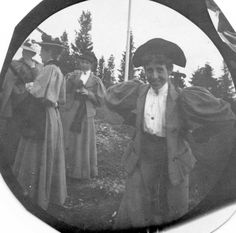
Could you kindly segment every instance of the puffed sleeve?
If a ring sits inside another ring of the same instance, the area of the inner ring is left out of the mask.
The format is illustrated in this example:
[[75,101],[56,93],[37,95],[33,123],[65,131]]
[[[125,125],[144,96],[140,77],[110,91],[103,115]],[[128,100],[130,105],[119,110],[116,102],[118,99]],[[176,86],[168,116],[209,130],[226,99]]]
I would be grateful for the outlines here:
[[108,108],[113,111],[118,113],[119,115],[123,117],[124,121],[124,124],[127,124],[133,126],[135,125],[136,113],[136,106],[139,90],[140,87],[143,83],[136,79],[132,79],[134,80],[127,81],[110,87],[107,91],[107,96],[106,94],[105,102]]
[[192,129],[199,128],[199,130],[195,133],[200,134],[204,133],[207,138],[219,132],[223,128],[227,125],[234,124],[236,119],[235,115],[232,111],[229,103],[219,98],[214,97],[209,91],[204,88],[200,87],[190,87],[183,89],[179,96],[179,102],[182,115],[184,119],[185,124],[187,124],[188,128]]
[[30,93],[35,97],[41,99],[46,102],[52,103],[56,105],[57,103],[61,104],[65,103],[65,94],[66,96],[65,89],[65,82],[63,75],[58,67],[53,65],[46,65],[42,71],[33,83],[33,85],[31,89],[30,88]]
[[125,82],[111,86],[107,91],[107,94],[105,99],[106,103],[106,104],[110,109],[119,113],[122,111],[127,110],[131,111],[135,109],[136,107],[136,103],[139,89],[142,84],[140,81],[136,80],[132,80]]
[[34,97],[39,98],[44,98],[46,95],[47,89],[50,79],[50,78],[53,74],[54,71],[53,66],[45,66],[40,73],[36,78],[31,89],[30,88],[30,92]]
[[97,84],[92,86],[94,87],[86,89],[88,90],[88,99],[92,102],[93,102],[94,105],[98,107],[102,106],[103,103],[104,105],[104,101],[106,94],[106,90],[101,80],[100,79],[100,78],[95,77],[96,83]]

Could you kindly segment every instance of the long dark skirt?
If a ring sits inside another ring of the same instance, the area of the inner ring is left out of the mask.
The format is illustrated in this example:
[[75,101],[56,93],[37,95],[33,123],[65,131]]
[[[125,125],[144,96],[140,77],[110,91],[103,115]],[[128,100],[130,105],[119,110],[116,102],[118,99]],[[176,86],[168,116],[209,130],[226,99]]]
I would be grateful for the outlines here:
[[140,159],[132,174],[129,175],[126,182],[126,188],[124,196],[120,206],[114,228],[119,229],[148,226],[162,224],[168,216],[167,191],[168,181],[167,162],[167,150],[166,139],[146,134],[145,133],[142,142]]

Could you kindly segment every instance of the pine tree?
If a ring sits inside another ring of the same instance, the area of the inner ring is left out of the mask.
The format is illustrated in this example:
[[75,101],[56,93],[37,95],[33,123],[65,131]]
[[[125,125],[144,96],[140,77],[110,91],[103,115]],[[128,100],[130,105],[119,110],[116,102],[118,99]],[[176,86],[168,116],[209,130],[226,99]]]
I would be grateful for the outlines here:
[[139,69],[136,70],[140,73],[137,75],[137,77],[138,79],[144,83],[147,83],[148,82],[146,77],[145,72],[143,68]]
[[63,74],[65,75],[66,74],[73,71],[75,68],[75,61],[73,56],[71,55],[69,45],[68,39],[68,35],[66,31],[65,30],[60,38],[63,43],[67,46],[67,50],[66,48],[60,58],[60,62],[61,66],[60,65]]
[[[129,80],[134,78],[135,72],[135,71],[134,67],[132,63],[132,59],[134,52],[135,49],[134,44],[133,34],[131,31],[130,38],[130,46],[129,63],[129,71],[128,78]],[[124,81],[125,73],[126,54],[126,51],[124,51],[122,55],[122,61],[121,59],[120,69],[118,71],[121,73],[118,76],[118,78],[119,82],[123,82]]]
[[99,59],[98,63],[97,74],[97,76],[102,80],[103,80],[104,74],[105,64],[105,60],[103,56]]
[[112,55],[111,55],[108,60],[108,64],[107,65],[104,69],[103,83],[106,88],[107,88],[114,84],[115,82],[114,70],[115,70],[114,56]]
[[220,97],[227,101],[231,103],[234,101],[235,94],[235,90],[234,85],[232,80],[231,75],[226,64],[224,62],[223,65],[223,74],[219,79],[219,83]]
[[[80,26],[80,30],[78,31],[76,31],[75,44],[71,44],[71,45],[73,52],[73,56],[75,57],[75,61],[77,56],[82,54],[87,51],[92,52],[93,52],[93,45],[92,38],[90,33],[92,29],[92,17],[91,12],[87,11],[83,11],[78,21],[78,22]],[[92,71],[96,74],[97,68],[97,61],[94,65],[93,63]],[[77,68],[79,68],[79,64],[77,62],[76,67]]]
[[199,86],[204,87],[214,95],[217,97],[219,97],[219,80],[213,77],[213,68],[207,63],[206,62],[205,66],[200,68],[193,73],[192,76],[190,83],[191,85],[195,86]]
[[186,87],[184,80],[184,79],[186,76],[185,74],[178,71],[174,72],[172,72],[172,74],[170,78],[172,83],[173,83],[174,86],[182,89],[182,88]]
[[63,43],[67,46],[69,45],[68,38],[68,34],[65,30],[60,38]]
[[71,44],[72,48],[74,54],[81,54],[85,52],[86,51],[92,51],[93,49],[93,43],[91,37],[90,32],[92,28],[92,19],[91,12],[87,11],[83,11],[78,21],[78,22],[80,26],[80,30],[76,32],[75,44]]

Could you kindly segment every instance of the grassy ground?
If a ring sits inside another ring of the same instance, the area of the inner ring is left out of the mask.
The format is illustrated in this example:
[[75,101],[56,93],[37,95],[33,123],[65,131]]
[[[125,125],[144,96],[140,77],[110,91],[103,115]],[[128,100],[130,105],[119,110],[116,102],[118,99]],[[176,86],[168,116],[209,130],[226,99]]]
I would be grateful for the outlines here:
[[65,205],[65,208],[60,208],[53,206],[49,209],[49,213],[63,221],[71,225],[76,226],[82,229],[96,230],[100,229],[111,229],[115,217],[125,188],[125,180],[126,174],[121,164],[121,158],[128,141],[133,133],[133,129],[127,125],[117,124],[112,125],[96,118],[97,145],[98,153],[98,170],[99,176],[93,179],[81,181],[73,179],[68,179],[68,187],[69,197]]
[[[98,169],[99,173],[98,177],[88,181],[81,181],[70,179],[67,181],[69,197],[64,207],[50,206],[49,213],[59,219],[73,226],[76,226],[82,229],[98,230],[111,229],[125,188],[125,180],[126,174],[121,164],[121,158],[125,148],[133,133],[133,128],[122,124],[122,120],[117,114],[111,113],[108,109],[104,108],[98,110],[96,121],[98,160]],[[207,143],[199,144],[191,143],[194,153],[198,161],[194,170],[191,175],[190,198],[191,207],[195,206],[211,189],[221,175],[222,169],[227,161],[227,152],[222,145],[226,147],[230,146],[229,136],[229,132],[223,132],[213,138]]]
[[[106,109],[100,112],[100,119],[96,118],[98,157],[98,162],[99,176],[95,179],[88,181],[83,181],[68,180],[68,187],[70,196],[65,208],[58,211],[52,210],[52,214],[57,216],[67,223],[77,226],[82,229],[111,229],[115,217],[125,188],[125,172],[121,164],[121,158],[124,150],[133,132],[133,128],[126,125],[122,125],[122,120],[116,115],[109,113]],[[207,143],[197,144],[192,141],[191,144],[193,151],[198,161],[194,170],[191,175],[190,198],[190,204],[191,208],[197,205],[209,192],[221,175],[222,170],[227,159],[227,153],[230,153],[221,145],[230,146],[229,136],[229,132],[222,132],[221,134],[214,137]]]

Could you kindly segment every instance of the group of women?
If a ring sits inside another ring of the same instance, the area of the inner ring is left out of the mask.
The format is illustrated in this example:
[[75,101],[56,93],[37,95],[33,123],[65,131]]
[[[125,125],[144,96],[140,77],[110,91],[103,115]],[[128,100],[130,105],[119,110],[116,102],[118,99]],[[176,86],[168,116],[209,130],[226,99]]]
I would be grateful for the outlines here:
[[[105,94],[105,89],[101,81],[95,76],[91,70],[96,57],[92,52],[87,52],[78,58],[81,70],[68,74],[65,78],[59,67],[59,59],[65,48],[59,38],[53,38],[47,34],[42,34],[42,42],[35,42],[41,47],[40,54],[43,65],[36,69],[36,63],[32,58],[36,53],[34,46],[30,41],[26,41],[22,46],[23,52],[23,59],[27,53],[29,59],[24,59],[19,66],[19,61],[13,61],[5,77],[2,91],[1,116],[7,119],[19,119],[16,124],[12,133],[6,127],[5,134],[12,138],[17,133],[18,137],[15,140],[15,150],[11,150],[11,164],[13,172],[25,195],[30,197],[33,201],[43,209],[47,210],[50,204],[63,205],[67,199],[66,166],[68,169],[68,175],[74,178],[81,179],[87,179],[97,176],[97,158],[95,134],[94,117],[96,113],[96,107],[102,104],[103,98]],[[65,157],[66,148],[70,150],[70,159],[66,160]],[[8,140],[4,147],[8,148],[11,142]]]
[[[65,47],[59,39],[43,34],[42,41],[37,44],[41,46],[40,55],[44,66],[37,69],[38,65],[31,58],[36,54],[28,49],[28,55],[21,65],[11,64],[3,85],[1,109],[1,114],[18,120],[15,129],[20,135],[15,141],[17,145],[16,154],[12,166],[13,172],[25,195],[29,196],[37,204],[44,209],[48,209],[49,204],[63,205],[67,197],[67,176],[78,179],[88,179],[98,175],[97,164],[96,137],[94,119],[97,107],[102,105],[105,98],[107,107],[126,118],[133,112],[136,131],[135,136],[128,146],[124,157],[124,161],[128,174],[125,193],[117,215],[116,228],[140,227],[166,223],[181,217],[189,211],[189,176],[196,162],[190,146],[187,140],[187,136],[190,131],[197,132],[201,131],[205,133],[205,141],[225,128],[230,129],[234,128],[236,117],[228,103],[215,97],[208,91],[201,87],[189,87],[182,90],[176,88],[171,84],[170,79],[174,64],[183,67],[187,64],[185,55],[178,45],[160,38],[153,39],[140,46],[135,52],[133,59],[134,66],[144,68],[148,83],[147,85],[135,79],[112,86],[106,91],[100,79],[95,76],[92,71],[96,58],[92,52],[84,52],[79,58],[80,68],[64,77],[59,67],[58,61]],[[230,155],[233,140],[226,145]],[[224,156],[223,160],[227,160],[225,154],[220,151]],[[68,160],[65,159],[65,152],[68,156]],[[32,70],[24,73],[24,69]]]

